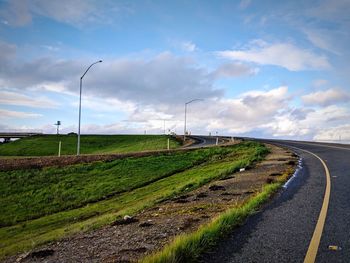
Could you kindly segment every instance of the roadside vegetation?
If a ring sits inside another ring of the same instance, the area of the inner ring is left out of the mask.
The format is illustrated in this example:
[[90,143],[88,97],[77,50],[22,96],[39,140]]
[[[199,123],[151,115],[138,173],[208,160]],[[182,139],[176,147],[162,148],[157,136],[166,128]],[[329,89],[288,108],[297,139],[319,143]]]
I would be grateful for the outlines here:
[[[150,150],[158,150],[167,148],[167,141],[170,137],[170,149],[178,148],[181,144],[172,137],[165,135],[81,135],[81,154],[97,154],[120,153],[132,152]],[[38,135],[21,139],[8,143],[0,144],[0,156],[43,156],[58,155],[58,144],[60,140],[62,144],[61,155],[72,155],[76,154],[77,137],[76,133],[71,135]]]
[[2,227],[0,231],[0,242],[2,246],[0,257],[34,247],[40,244],[61,238],[73,233],[94,228],[110,223],[127,214],[132,215],[141,210],[162,201],[197,188],[213,180],[228,176],[240,168],[249,166],[254,162],[262,159],[268,152],[266,147],[258,143],[247,142],[232,146],[201,149],[185,152],[179,152],[155,156],[136,158],[131,158],[109,162],[99,162],[82,165],[74,165],[63,168],[48,168],[6,172],[0,172],[0,208],[3,212],[0,216]]
[[77,208],[90,203],[141,187],[161,179],[175,174],[207,161],[211,158],[219,158],[232,151],[228,148],[215,148],[189,152],[177,153],[139,158],[130,158],[112,161],[113,162],[97,162],[93,163],[68,166],[63,168],[51,167],[40,169],[30,169],[4,172],[0,172],[0,191],[1,197],[0,201],[3,207],[0,216],[0,226],[9,226],[20,222],[69,209]]
[[282,184],[281,182],[265,185],[261,192],[257,194],[241,206],[230,209],[216,218],[215,218],[209,223],[200,227],[198,230],[192,233],[179,235],[175,240],[159,252],[149,256],[140,261],[143,263],[167,263],[190,262],[197,262],[203,253],[215,245],[233,229],[243,223],[246,218],[257,211],[263,203],[264,203],[280,188]]

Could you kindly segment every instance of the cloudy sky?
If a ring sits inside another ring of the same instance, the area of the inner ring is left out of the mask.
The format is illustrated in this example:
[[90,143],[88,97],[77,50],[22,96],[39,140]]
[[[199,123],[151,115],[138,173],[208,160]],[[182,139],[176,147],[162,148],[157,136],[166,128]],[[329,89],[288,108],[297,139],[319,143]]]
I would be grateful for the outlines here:
[[288,1],[249,0],[235,1],[175,1],[51,0],[0,0],[0,130],[38,130],[51,133],[55,131],[54,123],[60,119],[62,132],[77,131],[79,91],[79,79],[90,64],[101,59],[103,63],[95,64],[83,79],[82,132],[90,133],[162,133],[165,125],[167,130],[183,134],[184,102],[197,98],[204,99],[188,105],[188,131],[202,134],[215,133],[231,135],[310,140],[350,140],[350,48],[350,0]]

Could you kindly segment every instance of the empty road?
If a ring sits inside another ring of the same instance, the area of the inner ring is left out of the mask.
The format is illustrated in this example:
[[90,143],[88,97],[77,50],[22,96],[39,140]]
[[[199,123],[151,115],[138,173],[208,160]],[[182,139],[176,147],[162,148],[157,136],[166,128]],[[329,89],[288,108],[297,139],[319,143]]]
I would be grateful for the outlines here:
[[250,217],[244,225],[234,231],[214,249],[201,258],[201,262],[308,262],[350,262],[350,145],[281,141],[266,141],[284,146],[292,150],[302,158],[302,167],[297,174],[279,194],[256,214]]
[[185,148],[198,148],[202,147],[211,146],[216,144],[217,137],[215,136],[203,136],[200,135],[196,136],[188,136],[188,137],[193,139],[197,141],[193,144]]

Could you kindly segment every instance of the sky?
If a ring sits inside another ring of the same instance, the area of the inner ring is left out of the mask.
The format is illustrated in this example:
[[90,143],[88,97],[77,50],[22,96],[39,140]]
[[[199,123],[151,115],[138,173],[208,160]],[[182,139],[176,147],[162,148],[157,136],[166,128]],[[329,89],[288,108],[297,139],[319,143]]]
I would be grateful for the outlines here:
[[192,134],[212,134],[266,138],[307,140],[350,141],[350,0],[281,1],[233,0],[212,1],[196,0],[187,1],[153,0],[118,1],[107,0],[0,0],[0,131],[38,131],[46,133],[56,133],[55,123],[59,120],[62,124],[60,128],[62,133],[77,132],[79,100],[79,81],[86,69],[94,62],[102,60],[91,68],[82,80],[82,134],[161,134],[165,132],[184,133],[184,104],[194,99],[202,99],[187,105],[187,130]]

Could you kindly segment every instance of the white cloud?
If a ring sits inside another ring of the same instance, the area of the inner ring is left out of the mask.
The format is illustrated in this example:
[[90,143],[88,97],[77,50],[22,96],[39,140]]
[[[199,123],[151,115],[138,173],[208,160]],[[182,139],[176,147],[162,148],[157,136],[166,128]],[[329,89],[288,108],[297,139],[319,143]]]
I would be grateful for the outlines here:
[[313,84],[314,87],[321,87],[327,85],[329,83],[328,80],[322,79],[318,79],[314,80],[312,84]]
[[0,59],[2,63],[0,65],[0,69],[4,67],[5,68],[6,61],[7,62],[14,57],[16,53],[16,46],[12,44],[10,44],[0,40]]
[[188,52],[192,52],[196,50],[197,48],[195,44],[193,42],[189,41],[186,41],[181,43],[181,47],[184,51]]
[[329,89],[327,90],[319,91],[305,95],[301,97],[303,102],[307,105],[315,105],[326,106],[330,105],[344,102],[348,102],[350,99],[350,94],[340,89]]
[[216,130],[234,133],[243,133],[258,129],[258,128],[266,123],[273,121],[274,116],[279,113],[282,109],[286,107],[289,96],[287,87],[281,87],[266,91],[253,91],[242,94],[237,98],[233,99],[218,99],[206,101],[191,105],[189,112],[189,119],[201,128],[199,129],[195,129],[195,131],[214,131]]
[[251,2],[251,0],[241,0],[240,4],[239,5],[240,9],[245,9],[250,6]]
[[3,119],[20,118],[22,119],[27,118],[37,118],[43,116],[40,114],[32,113],[28,112],[12,111],[8,110],[0,109],[0,118]]
[[88,23],[92,24],[101,23],[110,23],[114,18],[122,13],[120,10],[123,9],[124,13],[127,12],[128,8],[123,8],[122,4],[117,4],[113,1],[74,0],[64,0],[56,1],[38,0],[34,1],[26,0],[13,0],[8,2],[0,12],[1,21],[6,21],[6,24],[13,26],[24,26],[32,22],[34,16],[42,16],[50,18],[54,20],[76,26]]
[[291,43],[281,43],[269,44],[260,40],[259,41],[255,41],[248,47],[242,50],[229,50],[217,52],[218,55],[222,57],[238,61],[242,61],[255,63],[263,65],[273,65],[283,67],[291,71],[312,70],[321,70],[331,68],[327,58],[327,57],[318,55],[309,50],[300,48]]
[[339,44],[339,43],[336,41],[342,37],[336,32],[328,30],[314,29],[307,29],[303,30],[307,37],[310,42],[315,46],[319,48],[330,52],[337,55],[341,55]]
[[[274,120],[264,125],[264,129],[269,129],[270,134],[274,136],[281,137],[291,137],[294,139],[306,138],[307,139],[312,139],[317,137],[317,134],[321,134],[330,127],[336,127],[344,124],[350,121],[350,113],[349,109],[333,105],[315,110],[306,110],[304,116],[297,116],[293,114],[293,111],[288,110],[274,117]],[[302,110],[303,108],[298,109]]]
[[0,90],[0,104],[14,105],[17,106],[24,106],[38,108],[55,108],[59,105],[57,103],[47,98],[43,97],[32,98],[32,97],[22,94],[19,93]]
[[[121,112],[130,113],[137,109],[137,105],[131,102],[126,101],[122,101],[115,98],[106,98],[102,99],[97,97],[87,96],[83,96],[82,99],[82,104],[84,109],[89,109],[99,113],[103,112],[104,113]],[[77,108],[79,104],[79,103],[76,99],[71,105]]]
[[5,7],[0,12],[0,16],[2,20],[7,22],[7,25],[21,26],[29,23],[32,21],[32,17],[29,11],[29,5],[30,5],[29,1],[13,0],[14,1],[9,1]]
[[241,76],[254,75],[258,73],[260,69],[256,68],[253,68],[245,64],[239,63],[227,63],[219,66],[213,73],[216,77],[237,77]]
[[347,0],[321,0],[320,3],[309,10],[307,10],[307,14],[313,17],[318,18],[323,20],[327,20],[333,23],[343,23],[344,25],[349,24],[350,2]]
[[56,52],[60,50],[60,48],[56,46],[48,45],[41,45],[41,47],[48,50],[49,51]]
[[68,81],[47,82],[40,82],[40,80],[38,80],[39,84],[29,85],[27,86],[29,87],[28,90],[37,92],[40,91],[47,91],[52,92],[69,95],[73,96],[76,95],[76,92],[72,92],[67,90],[67,85],[68,87],[69,83]]
[[[214,76],[204,67],[199,66],[191,58],[174,56],[170,53],[161,53],[150,59],[114,59],[98,64],[92,68],[83,80],[83,91],[85,95],[94,96],[101,98],[116,98],[122,101],[133,101],[134,103],[155,105],[164,104],[174,104],[181,103],[193,97],[198,97],[209,98],[222,96],[223,91],[215,88],[214,83]],[[43,58],[24,64],[8,64],[0,74],[0,83],[4,86],[19,90],[40,89],[77,94],[79,90],[79,78],[89,64],[85,61],[56,60],[49,58]]]
[[[209,99],[196,103],[191,104],[187,110],[187,120],[188,130],[194,133],[199,133],[206,134],[217,131],[221,134],[225,133],[240,134],[253,131],[260,128],[265,124],[274,121],[274,117],[287,105],[290,98],[287,87],[281,87],[266,91],[253,91],[242,94],[238,97],[233,99],[225,99],[221,98]],[[183,103],[170,106],[155,105],[149,106],[133,104],[131,102],[131,107],[124,111],[126,115],[125,121],[114,123],[101,125],[91,124],[83,124],[82,128],[84,133],[143,133],[145,129],[149,133],[163,133],[164,126],[164,120],[166,120],[166,129],[179,133],[183,133],[184,113]],[[102,112],[109,114],[108,107],[100,109],[102,101],[89,98],[87,101],[83,101],[84,108],[89,107],[97,113]],[[77,130],[75,126],[62,127],[62,132],[68,132]],[[55,132],[51,124],[45,128],[37,127],[48,132]],[[94,101],[91,105],[87,105],[88,102]],[[119,104],[114,109],[118,111]]]
[[309,127],[301,127],[293,117],[288,113],[283,115],[277,116],[275,116],[273,121],[272,121],[261,126],[265,129],[271,130],[270,131],[271,135],[275,137],[292,137],[299,138],[306,135],[310,133],[310,129],[307,128]]
[[314,140],[321,141],[336,141],[340,143],[350,143],[350,125],[341,125],[339,126],[326,128],[318,132],[313,138]]
[[[293,98],[285,85],[271,90],[254,90],[241,94],[234,98],[229,99],[221,98],[209,98],[203,101],[191,104],[187,110],[187,121],[188,130],[194,134],[198,133],[205,134],[218,132],[227,135],[259,135],[298,139],[318,139],[323,134],[328,134],[329,127],[338,127],[350,122],[350,110],[346,107],[342,107],[335,105],[320,107],[316,109],[301,107],[293,108],[289,105]],[[105,106],[103,99],[87,97],[83,102],[84,108],[88,108],[97,114],[104,114],[110,117],[113,112],[124,112],[125,119],[117,123],[101,124],[83,124],[82,129],[84,133],[144,133],[163,133],[164,118],[166,122],[166,129],[182,134],[184,111],[183,104],[165,105],[144,105],[120,101],[110,98],[105,101]],[[8,118],[20,118],[25,117],[23,112],[12,113],[6,112],[0,112]],[[62,128],[62,132],[76,131],[76,126],[67,124],[67,126]],[[53,126],[48,124],[46,128],[38,127],[46,132],[54,132]],[[28,117],[39,117],[30,113]]]

